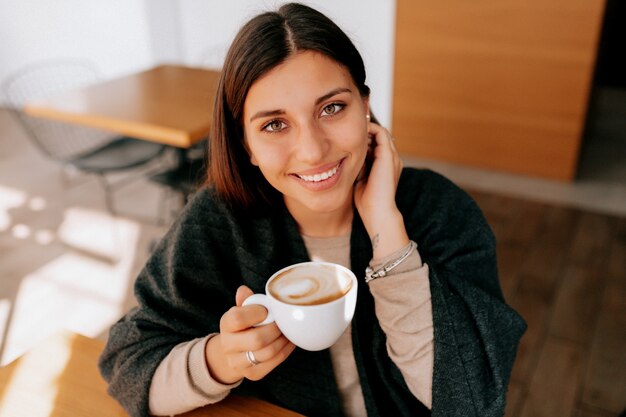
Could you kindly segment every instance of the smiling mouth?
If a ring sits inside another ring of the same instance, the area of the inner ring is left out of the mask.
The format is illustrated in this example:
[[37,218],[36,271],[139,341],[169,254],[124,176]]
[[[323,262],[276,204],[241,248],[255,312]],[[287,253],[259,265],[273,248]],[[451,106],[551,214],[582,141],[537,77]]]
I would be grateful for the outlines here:
[[333,168],[321,173],[313,175],[306,175],[294,174],[299,178],[306,182],[312,182],[314,183],[323,181],[333,177],[337,172],[341,165],[343,161],[343,159]]

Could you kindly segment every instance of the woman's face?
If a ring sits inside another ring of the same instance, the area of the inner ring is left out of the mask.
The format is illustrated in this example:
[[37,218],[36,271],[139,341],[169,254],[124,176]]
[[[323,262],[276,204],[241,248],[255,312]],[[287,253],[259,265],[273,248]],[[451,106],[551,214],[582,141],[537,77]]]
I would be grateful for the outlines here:
[[353,185],[363,165],[368,147],[367,114],[369,114],[368,99],[361,96],[346,68],[320,53],[306,51],[292,56],[259,79],[251,86],[244,104],[243,120],[246,144],[253,164],[259,167],[263,175],[271,185],[283,194],[287,206],[293,216],[335,212],[342,213],[352,209]]

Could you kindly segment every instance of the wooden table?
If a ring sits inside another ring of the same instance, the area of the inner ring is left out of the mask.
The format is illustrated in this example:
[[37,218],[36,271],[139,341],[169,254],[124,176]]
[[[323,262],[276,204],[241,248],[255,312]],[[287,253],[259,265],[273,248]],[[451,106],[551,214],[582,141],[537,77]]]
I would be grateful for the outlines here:
[[[124,417],[128,416],[118,403],[107,394],[105,381],[101,377],[97,368],[97,360],[104,346],[103,342],[68,332],[63,332],[46,340],[17,360],[0,369],[0,417]],[[224,401],[184,414],[185,417],[239,417],[243,416],[260,417],[296,417],[300,415],[260,400],[229,395]]]
[[162,65],[149,70],[62,93],[26,104],[25,112],[32,116],[72,123],[103,129],[126,135],[170,145],[181,148],[188,148],[208,135],[211,122],[214,99],[220,73],[216,71],[172,65]]

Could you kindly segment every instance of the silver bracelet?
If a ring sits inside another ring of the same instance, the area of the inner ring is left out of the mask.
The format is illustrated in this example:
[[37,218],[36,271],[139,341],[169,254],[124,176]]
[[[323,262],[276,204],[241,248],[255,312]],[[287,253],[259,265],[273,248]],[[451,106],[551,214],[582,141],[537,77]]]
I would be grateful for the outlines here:
[[385,277],[388,273],[402,263],[411,253],[418,246],[415,242],[411,240],[406,251],[402,255],[395,259],[385,264],[380,268],[375,271],[369,265],[366,269],[365,274],[366,274],[365,281],[367,283],[373,280],[381,277]]

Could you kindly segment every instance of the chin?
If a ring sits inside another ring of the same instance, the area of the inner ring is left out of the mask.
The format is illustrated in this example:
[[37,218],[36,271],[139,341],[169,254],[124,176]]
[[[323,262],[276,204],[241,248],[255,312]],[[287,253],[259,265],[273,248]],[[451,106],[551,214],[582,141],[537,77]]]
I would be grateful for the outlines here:
[[286,193],[281,191],[285,199],[289,200],[297,206],[315,213],[328,214],[346,209],[348,206],[351,210],[353,203],[353,184],[354,180],[348,182],[344,177],[344,181],[338,183],[334,189],[322,193],[312,192],[307,192],[298,187],[292,188]]
[[306,206],[309,210],[320,213],[331,213],[343,209],[347,206],[352,204],[352,193],[347,194],[349,195],[333,196],[331,195],[316,199],[307,201],[302,201],[302,204]]

